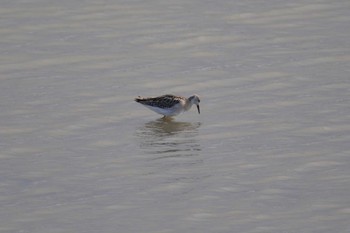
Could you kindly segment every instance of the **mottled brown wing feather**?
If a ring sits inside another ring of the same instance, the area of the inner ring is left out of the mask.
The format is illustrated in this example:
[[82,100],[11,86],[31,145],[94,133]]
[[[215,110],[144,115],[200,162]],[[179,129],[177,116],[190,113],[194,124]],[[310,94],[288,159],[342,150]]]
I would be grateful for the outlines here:
[[145,105],[157,107],[162,108],[170,108],[179,103],[181,99],[181,97],[179,97],[172,95],[163,95],[163,96],[147,98],[140,98],[142,97],[135,98],[135,101]]

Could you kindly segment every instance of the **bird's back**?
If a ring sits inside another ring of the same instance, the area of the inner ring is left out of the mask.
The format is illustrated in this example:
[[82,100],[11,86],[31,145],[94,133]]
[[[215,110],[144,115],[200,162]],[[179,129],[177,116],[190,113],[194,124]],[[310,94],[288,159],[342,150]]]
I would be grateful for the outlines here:
[[181,97],[168,94],[166,95],[164,95],[157,97],[144,98],[140,97],[135,98],[135,101],[144,105],[152,106],[155,107],[167,109],[165,108],[171,108],[182,101],[184,101],[184,98]]

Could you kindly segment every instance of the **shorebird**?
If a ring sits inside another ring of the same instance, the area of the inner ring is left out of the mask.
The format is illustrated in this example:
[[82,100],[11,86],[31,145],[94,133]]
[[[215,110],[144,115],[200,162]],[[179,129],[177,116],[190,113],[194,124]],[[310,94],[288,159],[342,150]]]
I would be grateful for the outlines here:
[[200,108],[199,106],[200,100],[197,94],[187,98],[181,96],[177,96],[169,94],[166,95],[161,95],[163,96],[145,98],[138,96],[140,97],[134,98],[136,102],[140,103],[146,107],[159,114],[164,115],[164,117],[171,116],[175,116],[185,111],[188,111],[192,106],[194,103],[197,107],[198,112],[200,115]]

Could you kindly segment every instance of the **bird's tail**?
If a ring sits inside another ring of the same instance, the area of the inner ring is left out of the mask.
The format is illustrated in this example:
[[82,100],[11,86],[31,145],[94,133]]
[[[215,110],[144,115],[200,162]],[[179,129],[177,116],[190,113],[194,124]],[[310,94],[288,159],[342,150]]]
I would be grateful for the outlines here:
[[140,96],[139,96],[134,99],[136,102],[140,102],[144,99]]

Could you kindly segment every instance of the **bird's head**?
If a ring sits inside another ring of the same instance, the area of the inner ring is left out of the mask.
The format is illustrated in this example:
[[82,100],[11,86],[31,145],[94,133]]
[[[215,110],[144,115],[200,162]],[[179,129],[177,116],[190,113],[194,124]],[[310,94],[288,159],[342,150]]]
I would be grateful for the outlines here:
[[198,112],[200,115],[200,108],[199,106],[200,100],[198,95],[192,95],[194,96],[189,97],[189,102],[190,100],[191,104],[195,104],[197,107]]

